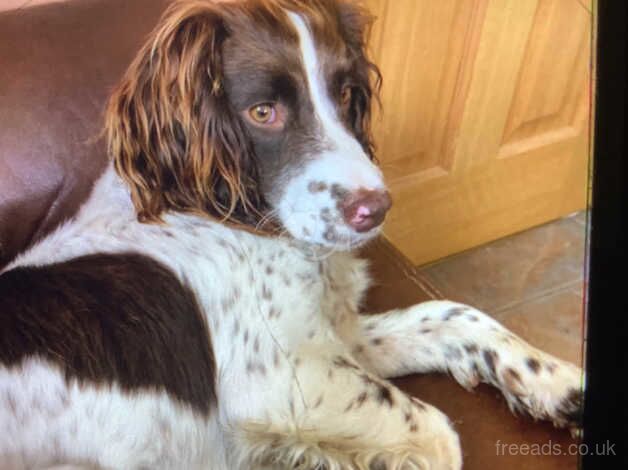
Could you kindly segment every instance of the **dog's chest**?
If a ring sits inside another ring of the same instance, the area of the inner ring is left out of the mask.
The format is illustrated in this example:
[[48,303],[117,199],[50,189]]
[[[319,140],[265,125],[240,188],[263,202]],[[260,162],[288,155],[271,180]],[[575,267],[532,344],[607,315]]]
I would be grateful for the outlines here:
[[206,236],[205,243],[191,243],[187,245],[192,252],[186,265],[180,267],[184,280],[193,285],[205,310],[212,337],[218,365],[228,364],[230,368],[237,364],[245,368],[255,367],[252,363],[272,363],[280,352],[296,351],[305,343],[332,336],[342,338],[347,335],[343,332],[357,311],[360,299],[368,284],[365,262],[347,253],[336,253],[325,256],[305,253],[287,240],[259,237],[238,232],[237,236]]

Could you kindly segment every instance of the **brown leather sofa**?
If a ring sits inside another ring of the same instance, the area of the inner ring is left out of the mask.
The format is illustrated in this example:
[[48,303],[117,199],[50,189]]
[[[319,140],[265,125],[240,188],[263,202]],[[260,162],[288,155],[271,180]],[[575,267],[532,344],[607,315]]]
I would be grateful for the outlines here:
[[[103,143],[99,136],[102,109],[108,93],[157,19],[168,0],[71,0],[66,2],[0,12],[0,268],[16,255],[74,213],[103,167],[106,160]],[[467,469],[555,469],[576,468],[576,457],[567,455],[501,455],[499,444],[525,444],[538,446],[559,443],[565,451],[572,442],[567,432],[555,430],[547,423],[535,423],[513,416],[496,390],[481,385],[475,393],[467,393],[451,379],[437,375],[406,377],[395,382],[403,389],[436,405],[448,414],[460,432]],[[389,244],[381,242],[372,246],[365,254],[373,260],[377,284],[368,297],[368,310],[373,311],[406,306],[433,297],[428,286]]]
[[62,220],[72,214],[88,192],[92,183],[104,166],[105,158],[102,142],[96,140],[99,135],[101,111],[109,89],[121,74],[144,36],[153,25],[166,2],[157,0],[84,0],[64,3],[56,3],[0,13],[0,267],[18,252],[48,232]]

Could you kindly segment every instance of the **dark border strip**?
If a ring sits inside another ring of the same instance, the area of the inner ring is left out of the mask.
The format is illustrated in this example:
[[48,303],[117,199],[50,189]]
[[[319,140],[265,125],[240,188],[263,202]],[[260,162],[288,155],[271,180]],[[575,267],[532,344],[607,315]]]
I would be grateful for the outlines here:
[[[626,422],[625,386],[623,378],[627,372],[625,360],[628,337],[625,329],[627,286],[626,266],[621,259],[625,254],[628,238],[620,232],[627,220],[625,210],[621,203],[622,193],[626,185],[625,174],[626,151],[625,146],[625,90],[626,84],[625,67],[625,38],[626,0],[598,0],[596,108],[594,138],[593,182],[590,245],[586,359],[587,383],[585,398],[583,443],[589,453],[581,457],[581,469],[617,469],[625,457],[623,446],[626,438],[625,428],[620,433],[615,427]],[[594,455],[606,445],[606,455]]]

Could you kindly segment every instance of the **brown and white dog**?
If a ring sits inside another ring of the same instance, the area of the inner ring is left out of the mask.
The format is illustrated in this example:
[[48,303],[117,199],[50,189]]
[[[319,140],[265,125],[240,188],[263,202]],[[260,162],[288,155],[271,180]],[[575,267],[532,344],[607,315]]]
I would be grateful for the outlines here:
[[375,164],[369,126],[371,102],[375,99],[380,75],[363,50],[370,19],[362,8],[345,0],[256,0],[222,3],[198,0],[176,3],[169,8],[113,94],[107,111],[106,128],[112,162],[77,215],[6,268],[0,277],[0,461],[10,468],[38,468],[59,464],[117,469],[459,469],[462,464],[458,436],[441,411],[396,389],[386,378],[417,372],[445,371],[467,388],[486,381],[502,391],[512,409],[565,426],[577,425],[582,372],[577,367],[540,352],[473,307],[440,300],[371,316],[357,315],[360,300],[369,283],[365,265],[349,251],[375,237],[391,203],[381,173]]

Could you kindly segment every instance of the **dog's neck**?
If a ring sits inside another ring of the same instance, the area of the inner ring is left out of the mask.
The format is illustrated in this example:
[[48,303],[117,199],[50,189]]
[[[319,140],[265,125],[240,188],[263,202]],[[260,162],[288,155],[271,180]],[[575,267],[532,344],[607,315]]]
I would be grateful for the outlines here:
[[[131,223],[137,223],[137,215],[131,197],[129,188],[115,170],[114,165],[110,163],[95,184],[89,197],[76,216],[77,222],[81,223],[88,220],[109,217],[121,218]],[[318,260],[325,259],[338,250],[333,250],[328,247],[316,245],[297,240],[285,234],[276,236],[285,240],[290,246],[299,251],[307,258]],[[197,225],[204,225],[208,228],[226,230],[225,225],[208,217],[187,214],[184,216],[196,219]],[[165,224],[178,214],[170,213],[164,216]],[[231,228],[237,232],[244,232],[236,228]]]

